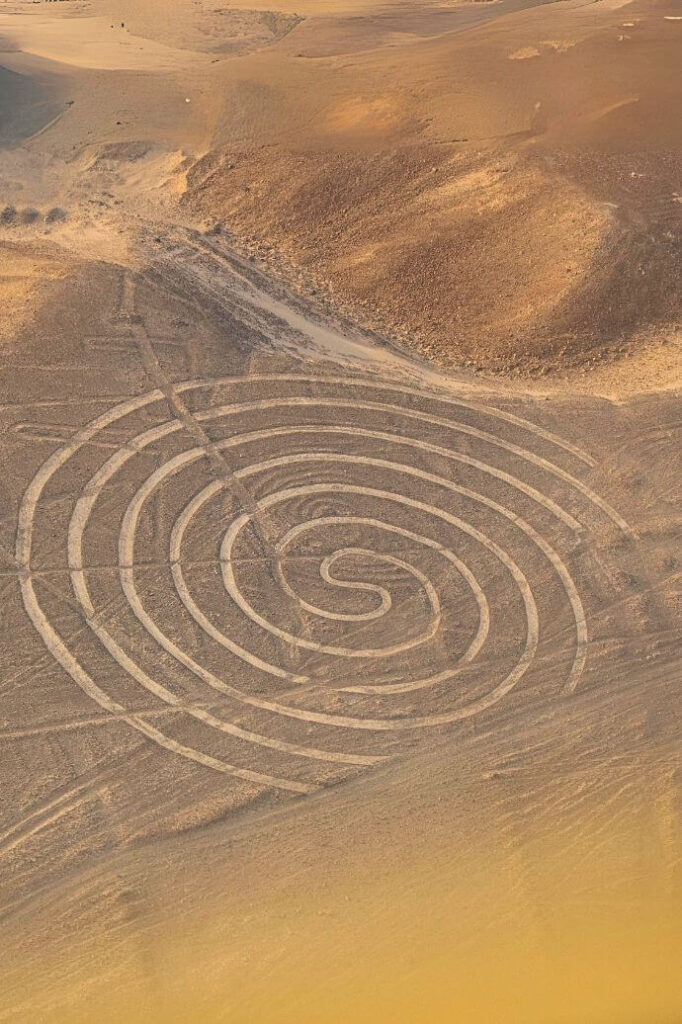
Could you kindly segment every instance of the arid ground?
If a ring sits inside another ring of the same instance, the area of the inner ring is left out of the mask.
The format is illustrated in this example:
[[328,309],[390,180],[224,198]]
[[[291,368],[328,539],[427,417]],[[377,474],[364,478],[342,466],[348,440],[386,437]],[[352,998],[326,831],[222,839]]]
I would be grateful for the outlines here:
[[681,471],[680,216],[682,209],[682,14],[675,0],[429,2],[353,0],[42,0],[0,6],[0,896],[0,1021],[357,1024],[672,1024],[682,1019],[680,731]]

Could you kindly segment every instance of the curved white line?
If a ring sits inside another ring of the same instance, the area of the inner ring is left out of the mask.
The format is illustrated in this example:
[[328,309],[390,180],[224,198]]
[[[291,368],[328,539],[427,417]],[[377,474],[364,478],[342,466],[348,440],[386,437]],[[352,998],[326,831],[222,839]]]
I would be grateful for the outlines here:
[[[587,628],[581,601],[569,573],[552,547],[523,519],[491,499],[439,476],[402,464],[361,456],[350,456],[334,453],[324,453],[324,458],[329,461],[371,465],[405,473],[437,484],[487,506],[511,521],[526,533],[553,565],[565,589],[574,614],[577,640],[576,653],[567,684],[568,689],[574,689],[585,663],[587,643]],[[141,434],[123,450],[114,454],[87,484],[74,512],[74,520],[84,524],[101,488],[127,460],[163,435],[163,431],[171,432],[178,429],[176,422],[153,428]],[[184,452],[170,460],[149,477],[143,488],[144,500],[162,479],[205,455],[204,449],[196,448]],[[300,453],[295,455],[279,457],[236,471],[235,476],[240,479],[269,468],[296,462],[319,461],[320,453]],[[213,446],[218,450],[223,450],[243,443],[245,438],[261,438],[288,428],[273,428],[273,432],[258,431],[221,440]],[[263,662],[260,667],[293,683],[303,683],[305,679]],[[222,636],[221,643],[229,642],[234,653],[241,657],[243,649],[225,637],[211,625],[211,636]],[[128,562],[123,561],[124,566],[132,565],[133,556],[131,551]],[[249,659],[255,657],[247,651]]]
[[[345,613],[333,612],[311,604],[302,599],[291,586],[286,579],[279,562],[276,567],[280,584],[285,593],[293,600],[297,601],[300,607],[314,615],[335,621],[350,622],[367,622],[382,617],[389,612],[392,606],[392,599],[390,594],[384,587],[366,582],[345,580],[332,576],[331,571],[335,563],[343,557],[352,554],[362,555],[374,558],[382,557],[369,549],[357,548],[344,548],[336,551],[323,559],[320,566],[320,576],[327,584],[338,588],[376,594],[379,598],[379,606],[370,611],[355,613]],[[285,546],[280,542],[277,546],[278,555],[282,555]]]
[[[204,421],[228,415],[276,407],[346,407],[353,410],[368,409],[395,414],[440,426],[459,433],[463,433],[510,452],[562,480],[581,493],[593,504],[599,508],[626,534],[631,532],[628,524],[608,503],[579,480],[566,471],[532,452],[466,424],[453,423],[443,418],[427,415],[419,411],[394,406],[384,403],[347,399],[290,397],[258,400],[215,407],[197,412],[194,418]],[[469,464],[514,486],[538,500],[539,492],[503,471],[465,455],[418,440],[417,446]],[[572,529],[581,529],[580,524],[564,510],[558,512],[559,506],[543,494],[542,504],[565,521],[569,516]],[[393,434],[386,437],[397,442],[409,443],[409,439]],[[355,432],[356,427],[350,426],[345,430]]]
[[[160,389],[118,404],[90,422],[43,464],[27,488],[19,513],[16,546],[16,559],[21,571],[20,577],[24,602],[27,612],[51,653],[89,696],[105,709],[119,714],[135,728],[163,747],[210,767],[259,782],[266,780],[267,776],[235,768],[169,739],[142,720],[130,715],[98,687],[73,657],[49,623],[38,603],[30,576],[33,533],[33,517],[47,482],[81,446],[88,443],[94,435],[116,421],[164,398]],[[512,414],[491,407],[437,395],[427,395],[409,387],[380,383],[373,380],[353,378],[326,378],[303,375],[261,375],[256,381],[303,381],[313,384],[337,384],[347,387],[355,385],[414,396],[444,404],[459,406],[507,421],[569,451],[583,461],[594,464],[594,460],[573,446],[540,427]],[[564,478],[605,511],[623,530],[630,531],[627,523],[593,492],[566,473]],[[182,391],[232,384],[245,384],[245,379],[235,377],[181,382],[175,389]],[[156,429],[159,438],[181,427],[173,423]],[[283,783],[285,787],[301,792],[311,788],[297,783]],[[133,454],[141,449],[132,442],[122,447]],[[572,674],[576,679],[576,666],[580,659],[577,649]],[[394,413],[411,413],[400,407],[390,407]],[[296,717],[296,709],[281,709],[286,713]],[[560,468],[547,463],[553,473]],[[331,715],[329,724],[339,724]],[[272,780],[267,784],[283,784],[277,780]]]
[[251,620],[289,645],[301,647],[321,653],[353,658],[383,658],[402,653],[424,643],[433,637],[439,628],[441,617],[440,601],[436,592],[428,577],[415,567],[391,555],[382,555],[378,556],[406,570],[419,580],[428,598],[432,611],[430,626],[425,632],[393,646],[381,648],[352,648],[323,644],[296,636],[278,627],[259,614],[242,595],[234,577],[231,553],[238,533],[251,516],[235,519],[223,538],[220,550],[220,557],[225,588],[232,599]]
[[463,408],[507,422],[531,433],[554,445],[563,449],[590,466],[595,466],[596,462],[590,455],[568,441],[530,421],[501,409],[460,398],[456,399],[440,394],[428,393],[402,384],[381,382],[375,379],[358,376],[321,376],[301,374],[264,374],[247,377],[230,377],[218,378],[209,382],[198,380],[185,381],[175,385],[176,390],[184,391],[204,386],[239,385],[252,382],[286,382],[337,385],[347,387],[358,386],[404,394],[451,406]]
[[[464,719],[495,703],[518,683],[534,658],[539,638],[539,622],[534,598],[525,576],[513,560],[496,544],[469,524],[449,513],[413,499],[373,488],[335,483],[331,484],[313,484],[289,489],[260,500],[257,508],[268,508],[275,504],[297,497],[317,493],[352,493],[377,497],[425,512],[454,526],[467,534],[487,548],[511,573],[520,590],[526,612],[527,633],[524,651],[515,668],[490,693],[458,710],[440,715],[407,717],[401,721],[393,719],[364,719],[302,710],[274,702],[267,702],[268,708],[283,715],[306,721],[349,728],[390,731],[436,726]],[[215,628],[194,601],[186,586],[180,563],[174,559],[173,574],[180,598],[200,626],[215,638]],[[222,483],[214,482],[199,493],[206,502],[223,487]],[[244,696],[245,703],[254,704],[254,698]]]
[[172,739],[136,715],[127,713],[125,708],[102,691],[71,653],[46,618],[37,600],[30,576],[22,577],[22,593],[26,611],[50,653],[87,695],[103,709],[114,714],[158,745],[193,762],[256,784],[279,788],[298,793],[310,793],[318,790],[318,786],[280,779],[267,774],[236,767]]
[[[584,527],[569,513],[550,498],[541,492],[508,473],[464,453],[456,452],[438,445],[415,438],[355,426],[316,425],[294,425],[290,427],[274,428],[268,432],[268,436],[277,436],[289,434],[350,434],[354,437],[363,437],[411,447],[470,466],[488,475],[496,478],[525,494],[572,530],[579,533],[584,532]],[[246,439],[251,440],[251,435],[236,435]],[[381,406],[381,412],[392,407]],[[354,404],[353,409],[364,407]],[[456,426],[451,427],[456,430]]]
[[[141,718],[127,713],[125,708],[102,691],[71,653],[59,635],[49,622],[38,602],[31,577],[31,564],[34,516],[38,503],[48,481],[72,456],[79,448],[88,443],[93,436],[122,416],[135,412],[149,404],[165,399],[161,391],[156,391],[120,404],[93,420],[74,436],[70,443],[57,450],[40,468],[27,488],[19,511],[15,555],[20,571],[20,582],[25,610],[48,650],[87,695],[106,711],[117,714],[131,726],[160,746],[187,759],[219,771],[254,783],[301,793],[309,793],[318,790],[318,786],[283,779],[231,765],[170,738]],[[119,455],[125,454],[123,462],[158,437],[164,436],[181,425],[165,424],[161,427],[145,432],[145,445],[130,443]],[[181,704],[179,697],[166,703]],[[96,499],[97,490],[93,487],[92,502]]]
[[[430,539],[395,526],[383,524],[375,520],[360,520],[356,517],[339,517],[339,521],[368,523],[404,536],[437,550],[457,568],[473,589],[479,608],[479,627],[467,650],[460,661],[464,663],[472,661],[485,640],[489,627],[489,613],[486,599],[471,572],[451,551]],[[197,606],[192,600],[185,582],[181,564],[181,551],[184,534],[190,522],[200,507],[225,488],[222,481],[214,481],[197,494],[179,516],[172,531],[170,554],[172,575],[179,594],[191,614]],[[458,674],[459,668],[454,668],[421,680],[394,685],[343,688],[343,692],[387,693],[405,692],[423,688],[452,679]],[[210,637],[233,653],[237,653],[233,640],[221,631],[202,613],[200,625]],[[270,666],[255,655],[240,647],[241,657],[247,662],[275,675],[280,675],[285,671],[275,666]],[[136,524],[144,502],[150,494],[142,494],[140,489],[131,503]],[[310,677],[290,675],[290,682],[309,685],[314,682]],[[165,648],[170,651],[170,647],[161,631],[154,625],[154,635]],[[141,622],[149,629],[153,621],[143,609]],[[125,555],[130,559],[132,550],[128,540]],[[270,704],[257,703],[257,706],[270,708]],[[300,532],[295,527],[287,536]],[[184,600],[183,595],[188,595],[190,605]],[[134,529],[131,540],[134,545]],[[300,524],[305,528],[311,524]]]
[[[83,533],[98,491],[86,487],[87,494],[78,501],[69,525],[68,544],[68,559],[74,591],[84,610],[88,624],[108,651],[133,679],[168,705],[177,705],[183,703],[172,692],[145,673],[127,654],[103,626],[96,621],[84,571],[82,567],[82,545]],[[243,696],[240,691],[224,682],[197,663],[160,631],[152,619],[145,614],[137,594],[131,565],[136,518],[135,509],[128,508],[121,530],[119,549],[122,588],[134,612],[150,633],[160,643],[181,663],[219,692],[242,700]],[[308,747],[265,736],[242,728],[218,718],[203,709],[186,708],[186,713],[207,725],[244,740],[290,754],[336,763],[364,765],[374,764],[384,759],[377,756],[347,754]],[[253,662],[253,656],[235,645],[234,653]],[[256,666],[267,672],[272,667],[263,662]],[[306,682],[308,677],[292,677],[291,681]]]
[[[324,453],[322,457],[327,461],[355,465],[360,464],[403,473],[427,481],[464,496],[491,509],[509,520],[530,538],[552,565],[560,579],[568,598],[574,616],[576,628],[576,651],[567,686],[568,690],[573,690],[585,664],[587,644],[587,626],[581,600],[569,572],[556,552],[533,527],[510,510],[489,498],[437,475],[412,467],[382,459],[356,455],[347,455],[336,453]],[[236,475],[241,478],[269,469],[298,462],[320,461],[319,453],[298,453],[264,461],[237,471]],[[336,490],[343,490],[343,485],[335,485]]]
[[130,714],[99,687],[71,653],[59,635],[49,622],[38,602],[31,577],[31,562],[34,516],[39,500],[48,481],[82,445],[86,444],[94,435],[117,419],[164,397],[160,390],[120,404],[97,418],[76,434],[71,442],[56,451],[40,468],[26,490],[19,512],[15,556],[20,569],[20,581],[24,606],[27,613],[49,652],[86,694],[103,709],[118,716],[136,730],[161,747],[186,759],[221,772],[261,785],[279,788],[299,793],[310,793],[320,787],[307,784],[278,779],[266,774],[236,767],[172,739],[141,718]]
[[[328,516],[294,526],[282,539],[280,545],[283,550],[299,535],[320,525],[343,525],[354,524],[367,526],[391,532],[436,550],[453,565],[472,591],[478,607],[478,628],[468,648],[459,659],[459,664],[465,664],[474,660],[486,640],[489,631],[490,621],[489,607],[485,594],[471,570],[451,551],[432,539],[400,527],[367,517],[339,516]],[[364,685],[345,687],[342,692],[387,694],[407,692],[422,688],[425,682],[417,680],[412,682],[380,685]],[[445,671],[428,679],[429,684],[444,682],[456,675],[458,669]]]
[[[465,496],[492,509],[509,520],[526,534],[552,564],[563,585],[574,615],[576,630],[576,651],[567,686],[570,690],[574,688],[584,666],[587,646],[587,628],[581,601],[569,573],[552,547],[527,523],[514,513],[490,499],[439,476],[404,465],[367,457],[325,453],[322,457],[328,461],[368,465],[408,474],[428,481]],[[170,460],[149,477],[137,493],[127,513],[132,515],[125,532],[130,535],[143,504],[161,480],[204,456],[203,448],[189,449]],[[201,503],[223,488],[223,481],[215,481],[191,501],[174,526],[171,544],[172,571],[177,587],[183,571],[179,565],[179,544],[187,524]],[[237,645],[203,615],[204,627],[211,637],[253,665],[257,659],[258,667],[295,683],[308,683],[307,679],[270,665]],[[234,476],[243,478],[267,469],[296,462],[319,461],[320,453],[302,453],[275,458],[238,470]],[[134,548],[129,544],[122,551],[122,565],[131,566],[134,560]],[[215,447],[220,450],[232,446],[236,438],[228,438],[216,443]],[[118,458],[114,456],[108,463],[118,465]],[[183,579],[179,592],[186,590]],[[335,485],[334,489],[343,490],[342,485]],[[261,501],[258,507],[265,507]]]

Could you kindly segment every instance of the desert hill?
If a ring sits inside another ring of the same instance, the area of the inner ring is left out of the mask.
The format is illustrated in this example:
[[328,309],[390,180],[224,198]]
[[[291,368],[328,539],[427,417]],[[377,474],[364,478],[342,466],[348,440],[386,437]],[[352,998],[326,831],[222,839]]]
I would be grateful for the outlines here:
[[[226,105],[209,154],[189,174],[187,200],[209,221],[218,221],[266,257],[277,255],[364,320],[417,343],[421,351],[452,366],[463,363],[487,369],[545,369],[616,355],[633,340],[673,333],[679,317],[680,110],[679,23],[665,19],[666,6],[568,3],[513,13],[471,31],[447,30],[431,39],[376,32],[374,49],[357,52],[358,19],[313,18],[272,50],[233,62],[225,75]],[[429,25],[434,33],[447,26],[435,18]]]
[[[220,230],[243,252],[262,260],[299,289],[445,367],[542,375],[634,359],[642,380],[674,380],[679,370],[680,180],[680,27],[670,0],[522,5],[516,0],[492,4],[255,4],[251,6],[179,3],[168,20],[158,0],[110,0],[98,6],[75,0],[60,5],[13,3],[0,19],[7,69],[18,103],[31,103],[36,125],[50,122],[39,82],[47,83],[61,115],[58,140],[33,140],[30,157],[15,155],[20,194],[6,178],[6,204],[27,203],[33,178],[42,196],[48,182],[56,204],[69,208],[71,223],[87,221],[85,233],[73,231],[69,244],[93,238],[92,221],[103,218],[116,236],[136,230],[131,220],[114,224],[117,187],[139,200],[140,185],[154,208],[139,209],[145,224],[179,218],[203,230]],[[15,131],[5,113],[4,132]]]

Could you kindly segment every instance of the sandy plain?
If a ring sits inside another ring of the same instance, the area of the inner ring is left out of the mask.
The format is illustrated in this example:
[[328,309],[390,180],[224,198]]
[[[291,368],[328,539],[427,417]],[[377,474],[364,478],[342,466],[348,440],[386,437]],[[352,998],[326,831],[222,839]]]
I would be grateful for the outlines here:
[[550,3],[197,3],[154,0],[67,1],[5,4],[0,12],[0,519],[2,803],[0,821],[0,1021],[330,1021],[675,1022],[682,1011],[677,964],[680,912],[680,380],[679,309],[680,28],[671,2]]

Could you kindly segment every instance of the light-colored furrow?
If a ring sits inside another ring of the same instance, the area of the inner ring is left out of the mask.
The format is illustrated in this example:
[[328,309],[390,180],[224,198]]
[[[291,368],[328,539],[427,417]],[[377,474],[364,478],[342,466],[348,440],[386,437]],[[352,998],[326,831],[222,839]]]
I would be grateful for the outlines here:
[[[464,580],[473,594],[478,609],[478,624],[475,634],[468,647],[458,660],[458,667],[473,661],[478,654],[487,638],[490,626],[490,613],[487,598],[478,581],[467,565],[450,550],[433,539],[383,521],[365,517],[341,516],[326,516],[295,526],[281,539],[280,546],[283,551],[299,536],[307,531],[328,525],[361,525],[374,529],[383,530],[417,543],[436,551],[450,563]],[[401,693],[423,688],[423,686],[447,681],[455,675],[451,669],[426,679],[393,684],[348,686],[343,688],[342,692],[377,694]]]
[[172,739],[143,719],[127,713],[126,709],[100,688],[69,650],[49,621],[37,599],[30,573],[35,512],[45,487],[54,474],[68,461],[77,450],[97,433],[124,415],[138,410],[151,402],[161,400],[162,392],[155,392],[131,400],[102,415],[76,434],[71,443],[55,452],[43,465],[34,477],[25,493],[19,513],[15,556],[19,567],[24,607],[49,652],[90,698],[106,711],[123,717],[134,728],[158,745],[191,761],[262,786],[273,786],[300,793],[309,793],[317,787],[294,781],[278,779],[272,776],[231,765]]
[[125,756],[107,764],[105,768],[86,773],[54,795],[42,801],[25,815],[22,819],[0,833],[0,854],[7,854],[61,818],[77,809],[119,775],[122,768],[128,768],[146,756],[146,751],[141,751],[138,747],[137,751],[126,752]]
[[[354,375],[342,376],[320,376],[300,374],[259,374],[248,378],[248,382],[288,382],[329,385],[347,387],[359,386],[411,396],[441,403],[453,407],[464,408],[486,416],[506,422],[524,430],[571,454],[589,466],[593,466],[597,463],[588,453],[548,430],[530,421],[516,415],[489,405],[436,393],[421,391],[408,386]],[[244,378],[226,377],[215,381],[216,385],[244,384]],[[177,385],[179,391],[198,386],[202,382],[188,381]]]
[[[275,467],[322,460],[329,462],[354,465],[365,465],[406,474],[437,485],[464,496],[491,509],[510,521],[530,538],[552,565],[561,581],[572,609],[576,630],[576,654],[567,686],[574,689],[584,665],[587,642],[587,627],[581,601],[565,564],[550,545],[537,532],[533,527],[508,509],[489,498],[442,477],[402,464],[356,455],[348,456],[336,453],[303,453],[279,457],[238,470],[238,475],[246,477]],[[198,504],[190,503],[182,518],[185,527],[198,509]],[[176,535],[171,551],[171,563],[179,562],[179,548]],[[340,483],[324,489],[343,492],[346,486]],[[431,514],[435,514],[434,507],[420,502],[420,507]],[[205,501],[215,493],[210,485],[203,493]],[[177,458],[190,460],[191,450]],[[379,490],[372,490],[377,497],[390,493]],[[173,564],[174,573],[181,573],[181,567]],[[228,439],[218,444],[230,445],[233,439]],[[195,449],[194,459],[201,457],[201,452]],[[358,487],[356,493],[365,493],[365,489]],[[176,471],[181,464],[179,460],[174,467]],[[222,557],[228,565],[224,549]],[[248,520],[248,515],[242,518],[242,523]],[[157,473],[163,474],[164,466]],[[227,579],[228,593],[230,586]]]
[[[243,695],[244,702],[302,720],[349,728],[392,731],[441,725],[463,719],[494,703],[511,690],[525,673],[536,652],[539,635],[539,623],[536,606],[531,589],[524,575],[513,560],[500,547],[469,524],[451,514],[410,498],[373,488],[337,483],[333,484],[315,484],[294,488],[271,495],[259,502],[267,507],[292,498],[323,493],[344,493],[361,494],[390,501],[431,515],[455,527],[475,539],[490,551],[512,575],[520,591],[525,607],[527,622],[527,633],[524,651],[517,665],[486,697],[450,713],[428,716],[408,716],[400,720],[384,719],[363,719],[342,715],[324,714],[295,708]],[[172,571],[180,598],[202,629],[219,642],[223,643],[230,640],[222,635],[195,603],[186,585],[180,561],[173,559]],[[200,493],[204,501],[208,501],[221,488],[211,484]],[[448,670],[447,679],[456,675],[456,670]],[[438,681],[444,681],[444,675]]]
[[[534,453],[471,426],[428,415],[421,411],[383,403],[356,399],[332,398],[313,397],[271,398],[231,404],[200,411],[195,414],[197,419],[209,420],[228,415],[264,410],[275,407],[300,407],[347,408],[354,411],[369,410],[401,416],[447,429],[470,436],[507,451],[564,481],[599,508],[625,533],[631,532],[627,523],[610,505],[577,478],[553,463]],[[498,470],[491,473],[516,487],[516,479],[503,471]],[[487,463],[474,461],[469,463],[486,472],[490,472],[491,468]],[[470,461],[447,449],[439,448],[447,457]],[[528,494],[532,489],[524,485],[519,489],[525,489]],[[547,506],[550,501],[545,495],[543,503]],[[395,433],[387,437],[397,440]],[[418,440],[418,446],[422,447],[425,443]],[[352,433],[355,428],[351,425],[348,429]],[[437,451],[439,446],[433,446],[432,450]],[[573,519],[573,529],[578,524]],[[565,519],[567,513],[559,517]]]
[[[222,538],[220,559],[226,591],[241,614],[292,649],[303,648],[335,658],[394,658],[438,635],[442,616],[440,596],[430,577],[409,561],[361,547],[339,548],[321,561],[320,574],[326,585],[375,594],[379,605],[368,612],[334,613],[301,600],[279,566],[278,577],[284,595],[307,613],[347,623],[378,621],[392,609],[389,590],[367,581],[337,579],[332,570],[341,557],[351,554],[380,559],[411,575],[428,601],[428,625],[420,632],[388,646],[353,647],[346,644],[320,643],[271,623],[242,595],[232,567],[236,538],[253,517],[287,501],[318,495],[348,494],[393,503],[468,535],[497,559],[520,593],[526,616],[526,643],[517,665],[486,694],[446,713],[400,717],[356,717],[317,711],[251,696],[209,672],[164,633],[143,606],[135,584],[135,535],[145,502],[177,474],[204,457],[210,461],[225,449],[290,437],[312,437],[315,450],[321,436],[350,436],[376,442],[391,450],[414,451],[463,464],[518,491],[573,532],[580,533],[585,527],[550,495],[475,456],[414,437],[357,425],[302,423],[270,426],[229,437],[173,455],[140,486],[124,514],[119,541],[119,575],[128,604],[145,629],[174,659],[215,690],[247,706],[308,723],[362,730],[395,731],[435,726],[461,720],[490,707],[515,687],[533,662],[539,641],[539,619],[531,585],[512,557],[490,537],[448,511],[394,490],[342,482],[310,482],[256,499],[236,517]],[[43,510],[45,487],[80,449],[116,448],[89,479],[75,504],[66,540],[73,589],[88,627],[123,671],[161,702],[158,712],[181,710],[212,729],[285,754],[342,764],[369,765],[383,757],[324,750],[265,736],[221,719],[199,703],[182,701],[160,681],[149,676],[112,635],[92,604],[82,552],[84,535],[96,505],[101,508],[102,493],[132,459],[187,428],[184,420],[164,421],[126,441],[100,434],[127,417],[158,402],[166,413],[162,388],[117,404],[79,430],[43,464],[28,487],[20,509],[16,543],[16,560],[26,610],[50,653],[109,717],[123,720],[158,745],[195,762],[257,784],[306,793],[317,787],[232,765],[168,737],[143,717],[127,710],[103,690],[76,659],[39,602],[32,581],[33,526],[36,513]],[[362,388],[469,411],[508,424],[593,466],[595,462],[585,452],[529,421],[491,406],[370,378],[265,374],[249,378],[223,377],[172,384],[177,394],[229,387],[287,384],[339,388],[339,395],[277,396],[220,404],[186,413],[197,425],[237,415],[298,407],[310,410],[333,408],[387,415],[459,433],[518,458],[561,481],[603,513],[624,532],[630,533],[627,522],[585,483],[543,456],[474,426],[400,404],[345,397],[349,388]],[[564,590],[574,618],[576,648],[566,688],[570,693],[578,684],[587,653],[587,625],[580,597],[564,561],[539,530],[509,507],[447,478],[388,457],[310,450],[248,462],[234,472],[235,486],[271,470],[315,465],[359,466],[446,489],[490,510],[523,533],[550,563]],[[307,530],[345,524],[388,531],[435,551],[448,561],[468,585],[478,606],[478,627],[459,663],[427,678],[380,686],[372,683],[344,687],[341,691],[384,696],[448,682],[479,653],[491,627],[488,603],[474,574],[449,548],[426,536],[371,516],[326,516],[292,527],[277,544],[280,558],[294,539]],[[185,531],[206,502],[229,486],[222,478],[211,483],[191,499],[172,528],[170,562],[177,594],[187,610],[208,636],[255,669],[296,688],[315,686],[314,678],[271,664],[223,634],[196,604],[185,583],[181,556]]]
[[[233,522],[225,535],[220,550],[220,558],[225,586],[232,599],[251,620],[292,647],[302,647],[321,653],[350,658],[382,658],[395,656],[425,643],[434,637],[441,625],[441,611],[440,600],[436,591],[427,576],[414,566],[394,556],[382,554],[376,557],[405,570],[418,580],[427,596],[431,610],[429,627],[425,631],[398,644],[376,648],[353,648],[320,643],[296,636],[270,622],[258,613],[242,594],[234,577],[232,562],[232,549],[237,536],[245,522],[241,516]],[[332,558],[336,559],[355,549],[342,548],[334,552]],[[327,582],[336,586],[336,581],[327,577]],[[316,611],[308,604],[307,609]],[[349,582],[346,587],[354,587]]]

